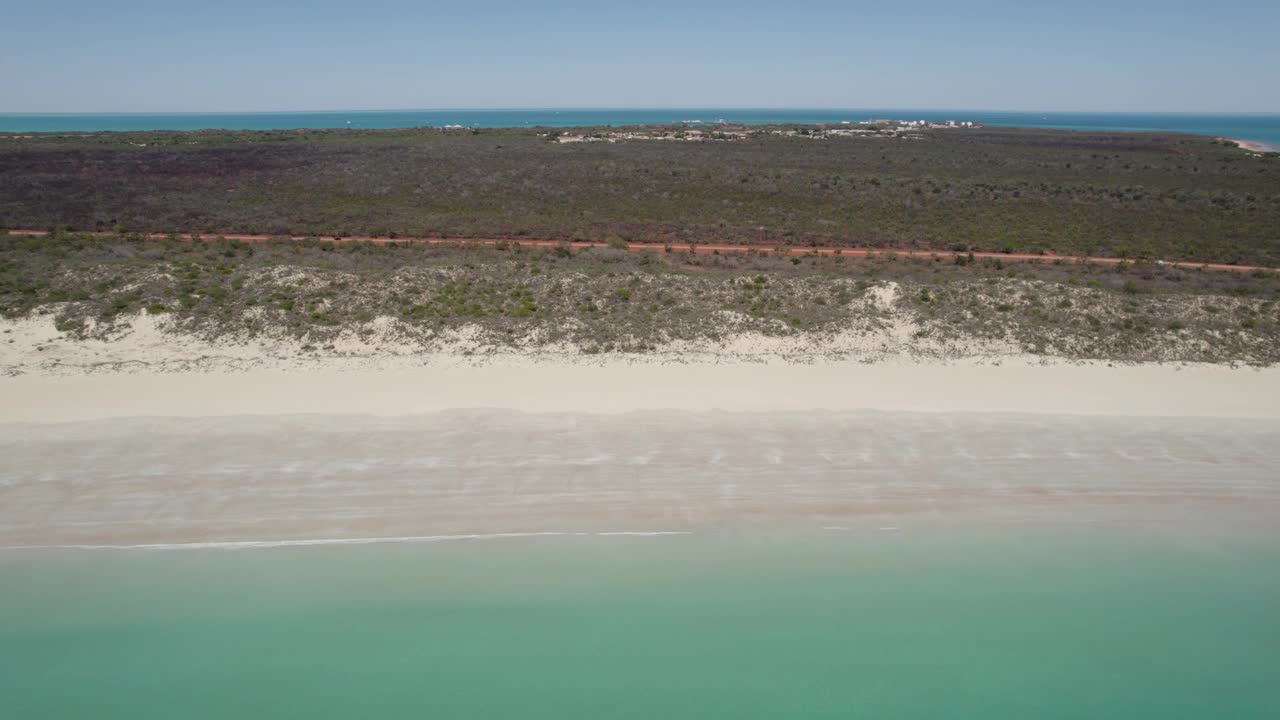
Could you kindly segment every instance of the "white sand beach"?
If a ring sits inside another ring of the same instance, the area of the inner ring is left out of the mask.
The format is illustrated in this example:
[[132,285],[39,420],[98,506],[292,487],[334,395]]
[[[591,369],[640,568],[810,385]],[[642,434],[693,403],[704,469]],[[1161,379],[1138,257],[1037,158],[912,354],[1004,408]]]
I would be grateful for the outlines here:
[[1266,143],[1252,140],[1233,138],[1219,138],[1219,140],[1224,140],[1235,143],[1243,149],[1258,153],[1276,152],[1276,148]]
[[73,340],[56,329],[50,316],[0,322],[0,422],[61,422],[136,416],[206,417],[236,415],[322,414],[391,416],[479,408],[540,412],[622,413],[640,410],[722,411],[861,411],[986,412],[1184,417],[1280,418],[1280,368],[1186,363],[1113,363],[1021,354],[1014,345],[999,340],[945,345],[914,337],[911,327],[894,324],[874,332],[788,337],[740,334],[716,343],[675,343],[648,353],[585,353],[574,347],[496,348],[479,343],[465,329],[424,348],[387,338],[348,338],[321,349],[308,349],[295,340],[266,338],[209,340],[170,331],[162,322],[144,313],[108,339]]
[[1193,365],[1072,363],[1012,355],[943,359],[879,356],[872,362],[725,353],[719,357],[406,355],[376,363],[367,358],[295,357],[244,370],[215,360],[177,371],[156,369],[144,357],[103,370],[45,367],[0,377],[0,546],[252,546],[256,544],[509,536],[516,534],[695,532],[751,527],[900,529],[944,522],[1180,527],[1194,521],[1270,529],[1280,515],[1280,369]]
[[994,412],[1175,417],[1280,418],[1280,368],[1231,368],[1226,366],[1047,362],[1020,356],[931,362],[901,358],[876,362],[725,362],[721,364],[643,361],[632,358],[512,358],[477,359],[463,357],[429,358],[389,368],[352,367],[343,360],[299,362],[296,370],[30,374],[0,378],[0,422],[60,422],[135,416],[207,417],[241,415],[308,414],[395,416],[458,409],[492,408],[532,412],[622,413],[639,410],[742,411],[868,410],[942,412]]
[[945,525],[1179,528],[1208,524],[1270,532],[1280,526],[1279,421],[958,413],[649,411],[614,414],[484,411],[441,412],[395,417],[292,415],[179,418],[138,417],[70,423],[2,425],[5,468],[0,474],[0,546],[55,545],[109,546],[297,543],[311,541],[430,540],[539,534],[677,533],[778,528],[817,530],[919,530]]

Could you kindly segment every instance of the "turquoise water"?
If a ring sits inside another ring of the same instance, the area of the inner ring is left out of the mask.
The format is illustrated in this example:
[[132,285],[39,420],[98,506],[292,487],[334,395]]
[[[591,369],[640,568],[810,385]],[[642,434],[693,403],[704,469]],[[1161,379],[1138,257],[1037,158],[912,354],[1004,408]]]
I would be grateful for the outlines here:
[[225,718],[229,717],[638,718],[1274,718],[1280,714],[1273,673],[1280,665],[1280,543],[1205,531],[1164,534],[951,530],[939,528],[925,533],[894,531],[726,534],[649,538],[558,538],[376,546],[335,546],[238,551],[8,551],[0,554],[0,697],[12,718]]
[[675,123],[689,119],[711,123],[721,119],[731,122],[753,124],[790,123],[834,123],[875,118],[972,121],[992,125],[1090,130],[1174,131],[1254,140],[1280,147],[1280,114],[1096,113],[1053,113],[898,109],[560,109],[361,111],[217,114],[0,114],[0,132],[96,131],[230,129],[256,130],[302,128],[391,128],[421,126],[465,125],[470,127],[587,126]]

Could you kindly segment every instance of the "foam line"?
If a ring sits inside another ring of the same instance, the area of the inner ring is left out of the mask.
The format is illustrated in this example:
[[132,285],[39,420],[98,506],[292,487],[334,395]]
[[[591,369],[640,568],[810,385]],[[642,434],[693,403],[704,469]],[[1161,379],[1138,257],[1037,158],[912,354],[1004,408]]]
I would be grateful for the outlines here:
[[509,539],[539,537],[646,537],[692,535],[686,531],[624,531],[602,532],[568,532],[549,531],[545,532],[522,532],[444,535],[354,538],[234,541],[214,542],[131,544],[127,545],[95,544],[21,545],[0,546],[0,550],[45,549],[86,550],[191,550],[208,549],[231,550],[328,545],[351,545],[469,541]]

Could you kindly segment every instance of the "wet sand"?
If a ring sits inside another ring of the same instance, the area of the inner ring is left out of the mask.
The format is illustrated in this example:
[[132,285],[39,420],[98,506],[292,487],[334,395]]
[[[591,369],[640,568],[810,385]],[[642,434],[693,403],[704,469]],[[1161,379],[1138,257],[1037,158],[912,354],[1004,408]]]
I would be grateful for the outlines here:
[[1271,532],[1280,527],[1280,421],[847,411],[769,412],[658,411],[605,414],[476,410],[393,417],[297,415],[207,418],[131,418],[52,424],[3,424],[0,445],[0,546],[234,544],[509,537],[527,534],[689,533],[757,529],[908,531],[954,524],[988,527],[1127,527],[1161,531],[1210,525]]

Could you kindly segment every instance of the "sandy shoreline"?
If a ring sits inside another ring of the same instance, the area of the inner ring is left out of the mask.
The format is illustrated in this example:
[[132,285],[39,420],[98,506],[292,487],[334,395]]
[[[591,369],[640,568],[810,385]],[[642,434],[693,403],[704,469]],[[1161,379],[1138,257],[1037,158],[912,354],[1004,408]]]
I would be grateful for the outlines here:
[[0,547],[247,548],[336,543],[409,542],[730,531],[770,528],[919,531],[942,524],[1084,529],[1098,525],[1161,532],[1207,522],[1216,527],[1273,530],[1280,506],[1274,468],[1280,465],[1280,368],[1045,363],[1029,357],[943,361],[675,364],[518,359],[391,368],[300,365],[293,370],[40,374],[0,377]]
[[192,417],[291,414],[399,416],[459,409],[492,408],[535,413],[574,412],[614,414],[639,410],[760,412],[818,410],[864,410],[934,412],[994,412],[1060,415],[1280,418],[1280,368],[1235,368],[1207,365],[1128,365],[1048,363],[1030,357],[944,361],[916,361],[720,364],[658,364],[489,361],[478,365],[444,363],[383,369],[317,364],[291,371],[199,372],[0,376],[0,422],[62,422],[137,416]]
[[946,527],[1109,528],[1183,532],[1194,526],[1272,532],[1280,521],[1280,486],[1272,470],[1280,461],[1280,420],[1070,417],[1040,415],[850,412],[734,412],[526,413],[490,410],[441,412],[399,417],[310,415],[204,418],[124,418],[78,423],[4,425],[0,448],[8,463],[0,472],[0,547],[28,546],[242,548],[297,545],[667,534],[767,530],[914,532]]
[[1197,363],[1111,363],[1022,354],[1008,341],[938,342],[917,336],[914,326],[895,324],[875,331],[774,337],[749,332],[714,341],[673,343],[646,353],[588,353],[571,346],[531,345],[524,349],[489,346],[466,329],[439,337],[426,346],[393,338],[339,338],[326,349],[309,349],[291,338],[209,339],[172,331],[160,320],[143,314],[109,338],[73,339],[58,331],[48,316],[0,323],[0,422],[62,422],[138,416],[198,417],[299,414],[398,416],[461,409],[491,408],[535,413],[572,412],[613,414],[644,410],[759,412],[821,410],[839,411],[1000,412],[1065,415],[1280,418],[1280,368]]
[[725,346],[735,352],[641,354],[411,352],[356,355],[273,353],[266,346],[214,347],[142,327],[129,341],[76,343],[45,334],[41,323],[12,325],[0,398],[0,547],[244,548],[335,543],[403,542],[696,532],[791,527],[813,531],[920,527],[950,522],[1047,527],[1179,528],[1201,520],[1225,527],[1273,529],[1280,507],[1274,469],[1280,465],[1280,367],[1068,362],[1006,352],[952,356],[883,352],[879,340],[851,357],[812,355],[757,339]]
[[1226,141],[1235,143],[1243,149],[1259,153],[1276,152],[1277,149],[1266,143],[1244,139],[1220,137],[1219,141]]

